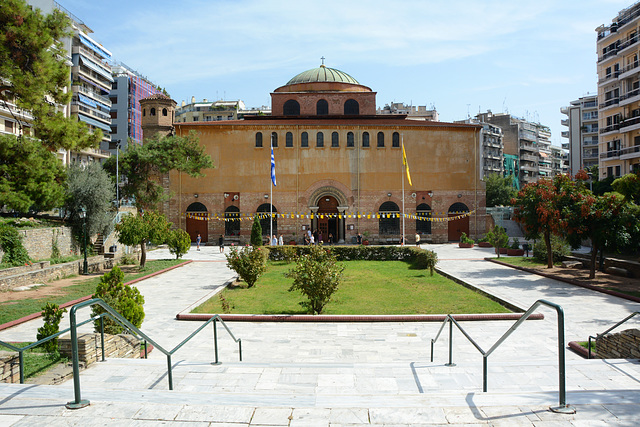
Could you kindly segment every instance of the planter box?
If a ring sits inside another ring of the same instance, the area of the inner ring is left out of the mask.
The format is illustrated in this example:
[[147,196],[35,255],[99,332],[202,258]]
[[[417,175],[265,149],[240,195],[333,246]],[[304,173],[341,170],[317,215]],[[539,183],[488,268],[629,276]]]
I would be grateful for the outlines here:
[[487,248],[494,247],[488,242],[479,242],[478,245],[480,247]]
[[289,240],[289,245],[296,245],[296,241],[295,240],[291,240],[290,242]]
[[507,254],[508,249],[506,248],[500,248],[499,251],[500,254]]
[[524,250],[522,249],[507,249],[507,255],[510,256],[523,256],[524,254]]
[[474,244],[470,243],[465,243],[459,242],[459,247],[462,248],[471,248],[475,245]]

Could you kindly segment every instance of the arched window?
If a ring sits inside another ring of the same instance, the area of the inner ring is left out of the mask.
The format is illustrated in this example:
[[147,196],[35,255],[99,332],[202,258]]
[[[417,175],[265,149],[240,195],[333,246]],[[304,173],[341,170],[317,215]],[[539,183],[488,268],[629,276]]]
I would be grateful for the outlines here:
[[318,132],[317,135],[316,146],[319,147],[324,147],[324,136],[322,132]]
[[364,132],[362,136],[362,147],[370,147],[370,136],[368,132]]
[[356,100],[350,99],[345,102],[344,107],[344,114],[347,115],[359,115],[359,104]]
[[[259,215],[259,219],[262,229],[262,236],[269,236],[270,229],[271,223],[271,218],[269,218],[269,215],[271,207],[270,203],[264,203],[258,207],[257,211]],[[273,234],[277,234],[277,210],[274,206],[272,209],[273,215],[272,221],[273,229]]]
[[240,233],[240,212],[238,207],[234,206],[229,206],[225,211],[225,236],[238,236]]
[[317,101],[316,106],[316,114],[319,115],[328,115],[329,113],[329,108],[328,103],[325,99],[321,99]]
[[263,145],[263,143],[262,132],[257,132],[255,138],[255,147],[262,147]]
[[352,132],[348,132],[347,135],[347,147],[354,147],[354,133]]
[[431,218],[432,214],[430,206],[426,203],[422,203],[416,207],[416,214],[417,218],[416,223],[416,234],[431,234]]
[[377,147],[384,147],[384,133],[382,132],[378,132],[377,137]]
[[150,110],[150,114],[151,116],[155,116],[156,115],[156,111],[155,108],[151,108]]
[[339,137],[338,132],[332,132],[332,139],[331,146],[334,147],[339,147]]
[[398,132],[394,132],[392,136],[392,147],[400,147],[400,136]]
[[283,110],[283,115],[288,116],[296,116],[300,115],[300,104],[295,100],[288,100],[284,103]]
[[168,112],[166,108],[163,108],[162,113],[163,116],[167,116],[168,114]]
[[448,214],[457,214],[468,213],[469,211],[468,207],[463,203],[458,202],[451,205],[448,211]]
[[301,147],[308,147],[308,133],[306,132],[302,132],[301,137]]
[[143,117],[146,116],[146,109],[143,109]]
[[286,135],[286,139],[285,143],[286,147],[293,147],[293,136],[292,132],[287,132]]
[[398,205],[393,202],[389,201],[382,204],[379,209],[379,235],[396,235],[400,234],[400,217],[399,213],[400,211]]
[[278,147],[278,135],[276,132],[272,132],[271,137],[271,145],[274,147]]

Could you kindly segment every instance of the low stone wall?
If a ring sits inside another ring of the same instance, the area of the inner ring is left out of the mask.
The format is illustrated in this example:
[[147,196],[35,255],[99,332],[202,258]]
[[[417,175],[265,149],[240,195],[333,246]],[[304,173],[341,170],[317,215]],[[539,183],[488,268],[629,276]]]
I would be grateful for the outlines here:
[[46,268],[50,266],[50,261],[42,261],[38,262],[35,262],[30,265],[9,268],[0,270],[0,280],[5,277],[12,276],[39,270]]
[[598,358],[605,359],[611,358],[634,359],[640,358],[640,330],[636,329],[629,329],[621,332],[606,335],[596,340],[596,353]]
[[19,357],[16,352],[12,352],[0,351],[0,383],[19,383],[20,378],[19,373]]
[[[130,335],[123,334],[115,335],[105,334],[105,357],[110,358],[140,358],[141,348],[140,340]],[[78,350],[79,362],[83,363],[87,366],[95,362],[102,360],[101,339],[99,333],[86,333],[78,336]],[[60,353],[72,359],[71,342],[70,335],[68,334],[59,338]]]
[[[83,259],[61,264],[57,264],[42,268],[30,269],[21,273],[6,276],[0,278],[0,291],[10,290],[17,287],[22,286],[39,283],[44,284],[52,280],[57,280],[67,276],[81,274],[83,269]],[[105,259],[104,256],[94,256],[87,259],[89,272],[98,272],[112,268],[116,260],[112,259]]]
[[[50,258],[53,244],[55,240],[62,256],[72,255],[75,251],[76,253],[80,250],[75,247],[70,227],[51,227],[49,228],[42,228],[24,229],[18,230],[23,237],[23,245],[27,251],[31,259],[38,260]],[[4,253],[0,248],[0,260]]]

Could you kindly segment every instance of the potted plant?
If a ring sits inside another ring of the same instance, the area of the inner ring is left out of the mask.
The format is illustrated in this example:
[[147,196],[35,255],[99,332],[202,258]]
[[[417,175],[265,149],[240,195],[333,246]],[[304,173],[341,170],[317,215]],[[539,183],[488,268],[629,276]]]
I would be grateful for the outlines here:
[[495,251],[499,258],[502,253],[506,253],[506,248],[502,248],[508,244],[509,239],[505,231],[502,227],[498,226],[494,226],[486,235],[487,241],[490,242],[495,249]]
[[471,248],[473,247],[475,243],[473,239],[469,238],[466,234],[467,233],[462,232],[460,238],[459,247],[462,248]]
[[289,241],[289,245],[295,245],[297,244],[296,239],[296,233],[293,233],[291,240]]
[[363,234],[363,238],[362,243],[364,245],[369,245],[369,240],[370,232],[367,230],[366,230],[361,234]]
[[523,256],[524,254],[524,250],[520,248],[519,240],[516,238],[514,238],[513,242],[510,248],[507,249],[507,255],[512,256]]
[[478,245],[479,247],[488,248],[493,247],[487,240],[486,236],[484,236],[479,239],[478,240]]

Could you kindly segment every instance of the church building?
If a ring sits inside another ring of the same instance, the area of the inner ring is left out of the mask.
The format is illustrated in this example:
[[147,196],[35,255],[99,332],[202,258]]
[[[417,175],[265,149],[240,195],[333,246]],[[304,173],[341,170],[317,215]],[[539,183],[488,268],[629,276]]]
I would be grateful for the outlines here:
[[[194,239],[200,233],[204,242],[216,242],[221,233],[228,243],[244,244],[249,241],[254,215],[260,217],[264,235],[282,234],[285,242],[302,243],[307,230],[318,230],[326,243],[330,234],[336,243],[352,243],[359,232],[372,244],[399,243],[404,229],[406,243],[414,243],[416,234],[421,235],[421,241],[439,243],[459,240],[461,232],[476,238],[485,232],[485,192],[479,150],[480,125],[426,121],[401,115],[376,115],[376,93],[343,71],[322,66],[297,74],[271,94],[272,116],[248,116],[242,120],[211,122],[173,122],[175,102],[163,95],[156,94],[141,101],[143,112],[143,130],[146,136],[159,132],[183,135],[195,130],[216,167],[203,171],[207,176],[194,179],[183,173],[171,172],[165,179],[164,185],[171,193],[171,198],[163,207],[163,212],[175,226],[186,230]],[[271,145],[275,164],[276,187],[271,185]],[[403,161],[403,146],[406,153],[409,175]]]

